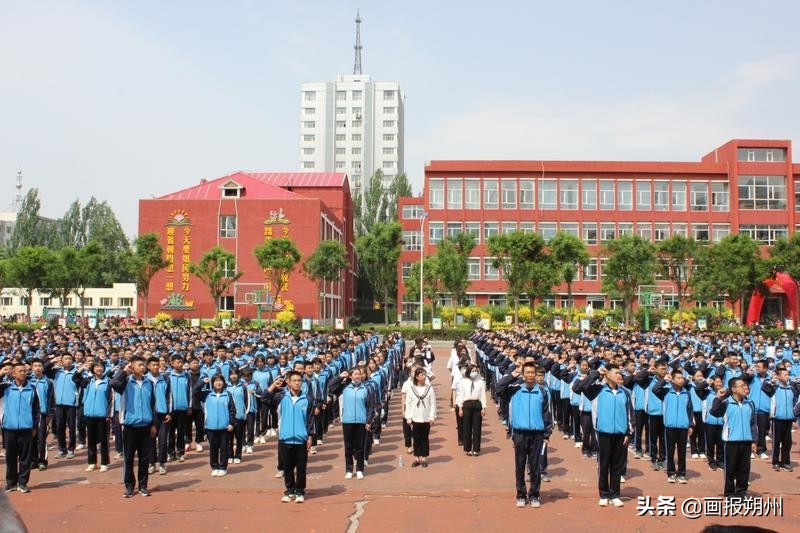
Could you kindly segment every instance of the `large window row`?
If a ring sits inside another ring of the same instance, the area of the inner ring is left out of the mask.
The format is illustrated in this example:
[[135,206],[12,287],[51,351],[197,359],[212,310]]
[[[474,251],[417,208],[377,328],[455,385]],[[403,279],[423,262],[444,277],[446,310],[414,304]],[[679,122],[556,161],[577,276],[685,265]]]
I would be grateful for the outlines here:
[[718,181],[676,180],[632,180],[529,178],[480,179],[474,178],[435,178],[428,181],[428,200],[430,209],[532,209],[551,210],[664,211],[708,211],[727,212],[729,208],[729,186],[727,182]]
[[742,175],[738,177],[739,208],[751,210],[755,209],[760,210],[786,210],[787,190],[785,176],[764,176]]
[[538,232],[546,240],[552,239],[559,230],[566,232],[581,238],[588,245],[596,245],[626,235],[636,234],[649,241],[658,242],[669,238],[673,235],[690,236],[696,240],[718,242],[730,233],[730,224],[720,223],[650,222],[545,222],[487,221],[483,222],[477,221],[430,221],[428,225],[428,244],[438,244],[446,236],[453,236],[462,232],[474,234],[477,244],[488,242],[490,237],[502,233],[506,234],[518,231],[525,233]]
[[748,235],[753,239],[762,243],[771,245],[779,238],[783,237],[784,238],[788,237],[788,229],[786,225],[739,225],[739,233]]
[[[500,271],[493,266],[494,257],[469,257],[467,260],[469,281],[498,281],[502,279]],[[579,274],[575,281],[600,281],[602,264],[608,259],[592,257],[586,266],[579,269]],[[412,261],[402,262],[402,279],[406,280],[409,276],[415,262]]]

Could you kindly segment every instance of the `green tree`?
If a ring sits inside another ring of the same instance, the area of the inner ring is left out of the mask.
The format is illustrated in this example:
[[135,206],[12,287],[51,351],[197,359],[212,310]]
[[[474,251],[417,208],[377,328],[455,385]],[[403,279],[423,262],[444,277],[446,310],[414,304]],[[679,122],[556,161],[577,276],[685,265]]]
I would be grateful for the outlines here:
[[0,256],[0,294],[7,287],[9,286],[9,267],[10,259],[4,256]]
[[9,247],[12,252],[24,247],[50,246],[53,239],[52,230],[53,228],[51,223],[40,216],[41,204],[38,193],[38,189],[32,188],[26,193],[17,216],[16,222],[9,245]]
[[26,311],[29,322],[31,319],[31,302],[34,292],[46,287],[48,274],[55,262],[54,254],[50,249],[43,246],[27,246],[18,249],[8,265],[8,276],[10,284],[24,289],[27,297]]
[[624,304],[625,322],[629,324],[633,301],[639,285],[652,284],[654,280],[655,264],[655,248],[650,242],[637,235],[626,235],[617,239],[609,241],[604,245],[609,258],[603,270],[602,286],[604,291],[615,296],[621,296]]
[[758,243],[745,234],[730,234],[718,243],[705,248],[698,255],[698,268],[691,281],[696,300],[709,300],[725,294],[738,317],[738,304],[743,296],[761,286],[763,280],[770,275],[770,264],[761,255]]
[[88,243],[84,240],[86,235],[85,226],[83,219],[80,201],[76,199],[71,205],[60,221],[59,230],[59,240],[63,246],[70,246],[79,248]]
[[188,268],[190,273],[200,279],[207,287],[214,303],[215,315],[215,320],[219,325],[219,304],[221,296],[226,293],[230,288],[244,274],[236,269],[236,258],[234,254],[219,246],[215,246],[201,256],[200,263],[189,263]]
[[581,239],[574,235],[560,230],[548,243],[552,260],[556,269],[560,274],[560,281],[562,280],[566,283],[569,301],[572,302],[572,293],[571,286],[577,276],[579,268],[588,265],[590,258],[585,244]]
[[268,321],[272,319],[274,304],[277,300],[289,275],[301,261],[301,254],[294,242],[288,238],[278,238],[269,240],[255,248],[254,254],[261,268],[266,270],[274,294],[273,303],[269,310]]
[[404,173],[395,175],[386,191],[385,199],[386,209],[386,221],[398,221],[398,199],[402,197],[409,197],[413,195],[412,190],[406,174]]
[[383,300],[385,325],[389,323],[389,307],[390,295],[396,294],[397,286],[397,264],[400,256],[402,243],[402,228],[398,222],[377,222],[370,227],[368,232],[359,237],[356,242],[356,250],[359,263],[363,266],[366,276],[376,295],[380,295]]
[[781,237],[768,249],[769,256],[769,266],[785,272],[796,280],[800,280],[800,232],[794,232],[788,239]]
[[541,299],[552,295],[554,286],[558,285],[563,279],[562,272],[554,260],[551,254],[543,254],[536,260],[530,263],[529,279],[525,288],[525,292],[529,295],[532,307],[534,306],[537,298]]
[[64,317],[66,301],[70,294],[77,290],[78,286],[78,273],[77,269],[78,261],[78,252],[73,246],[64,246],[58,251],[54,253],[53,261],[45,279],[45,289],[50,295],[58,298],[60,302],[60,314]]
[[488,248],[490,255],[494,256],[493,266],[498,269],[506,283],[508,295],[513,303],[515,324],[518,324],[518,312],[520,299],[530,285],[532,278],[533,265],[542,261],[545,254],[545,242],[538,233],[525,233],[517,231],[509,234],[499,234],[489,237]]
[[[320,283],[320,293],[327,293],[326,283],[332,283],[337,280],[342,279],[342,270],[348,266],[348,262],[346,250],[344,246],[341,242],[332,240],[325,240],[320,242],[317,247],[311,255],[307,257],[303,265],[303,269],[307,276],[313,281]],[[322,300],[322,312],[321,317],[324,324],[327,318],[325,299]]]
[[[435,255],[424,259],[423,268],[423,299],[427,298],[431,303],[432,316],[436,315],[436,305],[444,293],[444,289],[441,277],[439,275],[439,257]],[[405,289],[404,302],[411,303],[419,302],[420,274],[420,262],[415,262],[411,267],[408,276],[404,282]]]
[[469,285],[468,258],[476,243],[474,235],[470,233],[460,233],[445,237],[438,245],[436,254],[438,267],[438,275],[441,280],[444,291],[451,294],[456,305],[460,305],[465,298],[466,290]]
[[164,251],[158,240],[158,236],[155,232],[151,232],[140,235],[135,241],[134,246],[135,250],[134,261],[134,265],[136,276],[136,281],[137,293],[143,297],[143,318],[146,323],[148,316],[148,300],[150,285],[152,280],[156,273],[166,267],[168,263],[164,257]]
[[657,244],[656,248],[657,266],[664,277],[675,283],[680,309],[685,305],[685,299],[692,275],[692,263],[697,255],[698,243],[692,238],[676,234],[671,237]]
[[104,280],[109,277],[104,265],[105,253],[103,249],[99,243],[92,241],[77,251],[73,267],[75,274],[75,288],[74,292],[79,299],[81,310],[81,315],[85,317],[85,293],[87,288],[100,286],[104,285]]

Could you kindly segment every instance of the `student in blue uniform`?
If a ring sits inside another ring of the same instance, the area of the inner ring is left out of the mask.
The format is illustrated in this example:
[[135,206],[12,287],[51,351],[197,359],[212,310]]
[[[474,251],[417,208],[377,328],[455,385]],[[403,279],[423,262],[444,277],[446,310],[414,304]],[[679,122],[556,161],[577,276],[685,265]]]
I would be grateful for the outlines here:
[[725,443],[724,467],[725,471],[724,496],[728,498],[745,498],[748,487],[751,463],[751,451],[755,452],[758,435],[756,416],[756,407],[752,400],[748,400],[749,388],[746,382],[740,377],[732,377],[729,381],[729,389],[720,388],[709,412],[714,416],[723,417],[722,439]]
[[[687,483],[686,474],[686,454],[688,437],[691,432],[694,421],[691,398],[689,391],[685,386],[685,377],[681,369],[675,369],[657,384],[652,390],[652,394],[658,397],[662,402],[663,422],[665,434],[667,466],[667,478],[669,483]],[[674,459],[677,451],[677,467]]]
[[[54,381],[55,405],[55,423],[59,452],[56,458],[65,458],[70,459],[75,456],[76,440],[76,423],[78,400],[78,388],[72,379],[77,370],[74,365],[73,355],[67,352],[61,356],[61,364],[54,366],[45,365],[45,373]],[[69,434],[69,441],[67,441],[67,430]]]
[[189,412],[191,400],[191,377],[188,372],[184,372],[184,359],[178,354],[172,356],[170,360],[171,368],[166,377],[169,381],[170,400],[172,405],[171,422],[169,428],[168,447],[170,460],[177,460],[183,463],[186,446],[186,428],[189,417]]
[[762,392],[770,398],[770,414],[772,421],[772,443],[773,447],[772,464],[775,471],[793,471],[790,459],[792,440],[791,431],[794,418],[793,408],[797,402],[798,392],[798,384],[789,382],[789,371],[784,367],[779,367],[775,372],[775,380],[762,383]]
[[227,389],[224,376],[220,373],[212,377],[203,378],[196,386],[197,392],[203,402],[204,422],[204,428],[209,444],[211,475],[215,477],[221,477],[227,475],[228,462],[230,449],[229,444],[229,439],[234,427],[235,412],[236,408],[231,395]]
[[353,475],[353,469],[355,464],[356,477],[361,480],[364,476],[364,452],[367,427],[370,417],[370,393],[364,382],[364,374],[360,367],[355,367],[349,372],[344,372],[331,381],[330,386],[333,394],[340,396],[341,416],[345,453],[345,479],[351,479]]
[[93,362],[90,367],[90,376],[84,376],[76,373],[73,378],[78,386],[83,390],[83,415],[87,425],[87,455],[88,465],[85,471],[90,472],[97,468],[97,450],[98,444],[100,449],[100,472],[106,472],[110,463],[109,448],[109,425],[113,412],[113,391],[111,387],[109,378],[105,376],[105,366],[100,362]]
[[46,470],[48,465],[47,440],[49,428],[48,423],[48,419],[52,416],[52,412],[54,408],[54,386],[52,380],[44,374],[44,365],[41,359],[35,358],[30,361],[32,373],[30,381],[36,388],[38,394],[40,410],[40,415],[32,455],[31,463],[33,468],[37,468],[41,471]]
[[6,493],[18,490],[23,493],[31,492],[28,487],[31,465],[32,450],[40,416],[40,406],[36,387],[27,378],[26,364],[17,361],[10,366],[4,366],[2,372],[10,375],[11,380],[0,383],[0,394],[3,409],[0,421],[4,434],[6,473]]
[[239,372],[237,368],[232,368],[229,373],[229,383],[227,389],[234,403],[235,409],[235,415],[232,423],[234,428],[230,437],[228,463],[240,464],[241,462],[244,443],[243,441],[246,421],[250,398],[246,385],[239,381]]
[[170,381],[161,371],[159,357],[151,356],[147,361],[148,372],[147,377],[153,382],[155,401],[155,420],[157,431],[156,435],[152,440],[150,449],[151,455],[148,473],[151,474],[155,472],[155,464],[159,464],[158,473],[164,476],[167,472],[167,460],[168,442],[171,424],[172,400],[170,390]]

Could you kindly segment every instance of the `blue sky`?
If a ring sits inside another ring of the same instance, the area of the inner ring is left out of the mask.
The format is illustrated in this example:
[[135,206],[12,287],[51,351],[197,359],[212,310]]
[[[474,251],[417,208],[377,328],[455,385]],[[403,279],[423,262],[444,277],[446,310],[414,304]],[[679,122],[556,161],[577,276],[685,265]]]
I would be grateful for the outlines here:
[[155,1],[63,2],[0,0],[0,205],[3,210],[10,202],[17,167],[22,167],[27,187],[39,187],[45,215],[60,216],[76,196],[86,201],[92,194],[111,204],[130,236],[136,234],[138,199],[163,194],[236,170],[295,170],[299,165],[300,83],[327,80],[352,70],[355,11],[362,9],[363,69],[375,79],[399,81],[406,95],[406,168],[416,192],[421,188],[424,162],[433,159],[546,159],[695,160],[733,137],[800,139],[800,42],[796,31],[800,2],[769,0],[654,1],[378,2]]

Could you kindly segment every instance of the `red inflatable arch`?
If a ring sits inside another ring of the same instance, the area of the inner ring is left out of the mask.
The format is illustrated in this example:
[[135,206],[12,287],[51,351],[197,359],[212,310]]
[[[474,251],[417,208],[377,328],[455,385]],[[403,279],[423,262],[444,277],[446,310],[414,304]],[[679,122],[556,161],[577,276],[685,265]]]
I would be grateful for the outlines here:
[[[784,318],[791,318],[795,324],[798,324],[798,314],[797,284],[791,276],[784,272],[776,272],[773,277],[768,279],[764,282],[770,294],[776,296],[780,295],[783,301]],[[751,325],[759,321],[762,309],[766,297],[757,290],[753,292],[749,305],[747,316],[747,324]]]

